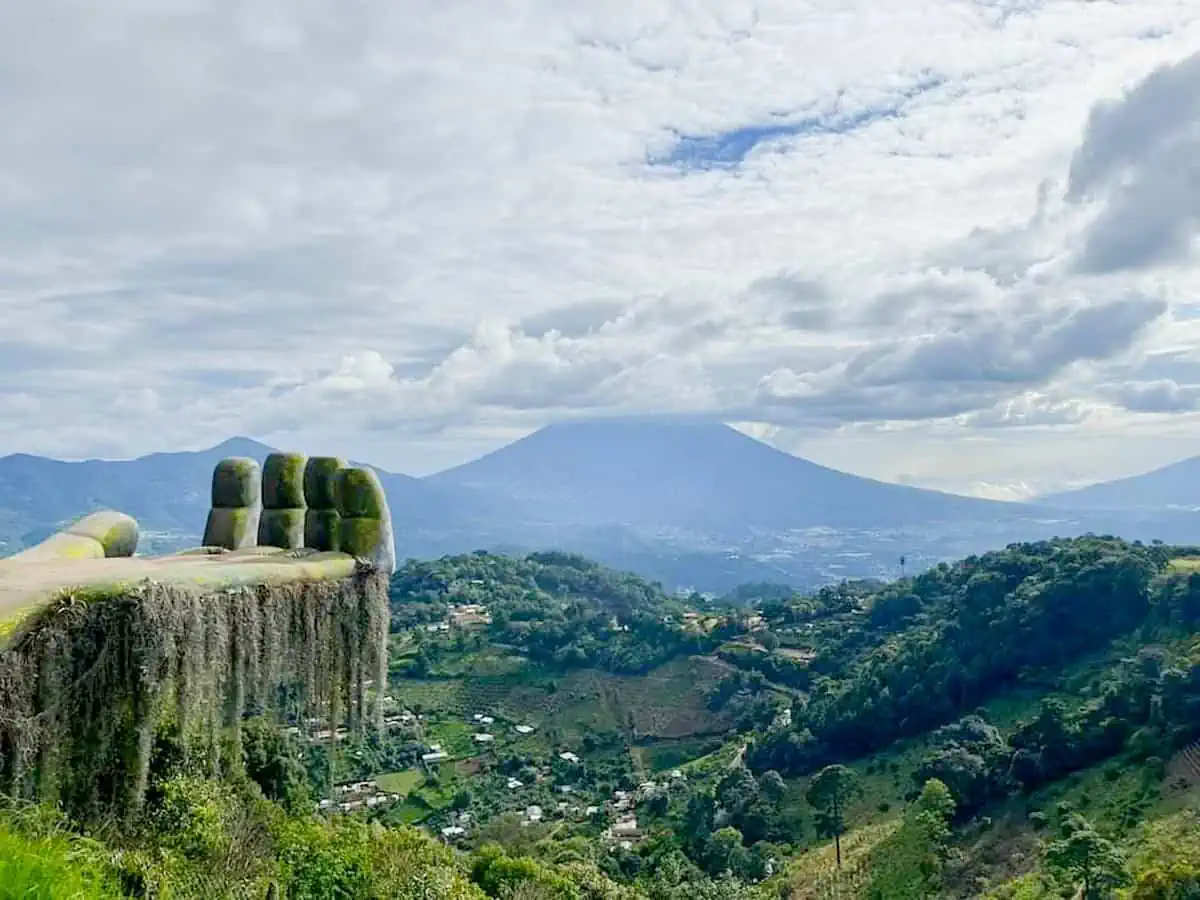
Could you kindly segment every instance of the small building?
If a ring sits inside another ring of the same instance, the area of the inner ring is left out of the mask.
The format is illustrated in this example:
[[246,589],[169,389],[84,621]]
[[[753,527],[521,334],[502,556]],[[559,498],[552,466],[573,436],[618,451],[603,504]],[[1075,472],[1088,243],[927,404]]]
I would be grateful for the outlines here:
[[525,813],[527,821],[531,823],[535,823],[541,821],[543,817],[543,810],[540,806],[532,805],[526,808]]
[[489,733],[477,733],[472,736],[476,743],[491,743],[495,741],[495,736]]
[[559,758],[564,761],[573,764],[580,764],[580,757],[574,753],[568,751],[559,754]]
[[533,734],[537,727],[529,725],[523,724],[515,726],[515,729],[519,734],[526,735]]
[[520,788],[524,786],[522,782],[515,778],[510,777],[507,783],[507,787],[511,790],[515,790]]

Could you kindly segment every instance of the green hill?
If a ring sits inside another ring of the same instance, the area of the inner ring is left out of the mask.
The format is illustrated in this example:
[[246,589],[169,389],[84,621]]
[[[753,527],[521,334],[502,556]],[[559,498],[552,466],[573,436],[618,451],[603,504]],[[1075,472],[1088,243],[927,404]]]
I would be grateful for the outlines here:
[[[481,553],[406,563],[390,580],[391,644],[385,732],[320,737],[302,722],[283,733],[266,721],[246,721],[243,770],[206,782],[178,769],[167,746],[155,752],[149,814],[103,835],[103,844],[24,813],[0,814],[0,835],[36,881],[63,859],[80,861],[81,896],[145,895],[148,885],[173,884],[179,896],[402,896],[656,900],[804,898],[1025,898],[1069,896],[1087,886],[1087,896],[1179,900],[1200,892],[1200,560],[1187,549],[1093,537],[1017,544],[893,582],[847,582],[807,594],[749,585],[725,603],[669,594],[659,585],[563,552],[510,557]],[[373,806],[334,786],[375,781]]]

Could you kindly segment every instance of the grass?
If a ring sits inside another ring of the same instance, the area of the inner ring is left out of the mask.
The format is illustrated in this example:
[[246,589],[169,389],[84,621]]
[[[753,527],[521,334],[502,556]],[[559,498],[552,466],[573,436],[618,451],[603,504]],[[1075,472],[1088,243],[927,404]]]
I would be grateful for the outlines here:
[[1194,792],[1166,792],[1161,779],[1143,763],[1122,756],[1070,775],[1034,793],[1031,797],[1031,805],[1044,813],[1053,827],[1070,812],[1078,812],[1087,818],[1101,831],[1117,837],[1129,836],[1143,823],[1153,822],[1195,801]]
[[727,673],[725,668],[703,657],[693,657],[673,661],[643,676],[611,676],[611,682],[605,686],[608,700],[619,723],[632,723],[639,735],[661,738],[680,738],[724,732],[730,724],[726,715],[708,709],[708,691]]
[[1132,841],[1131,866],[1135,874],[1152,868],[1185,867],[1200,871],[1200,803],[1168,813],[1157,820],[1143,824],[1135,833]]
[[1181,573],[1188,573],[1200,571],[1200,557],[1180,557],[1170,561],[1168,566],[1169,571]]
[[[1025,797],[1015,798],[992,812],[988,825],[960,835],[960,849],[969,863],[959,875],[960,896],[984,896],[998,900],[1022,900],[1050,896],[1038,867],[1040,859],[1039,842],[1053,838],[1066,816],[1078,812],[1094,824],[1099,831],[1124,846],[1129,853],[1131,868],[1135,875],[1152,867],[1182,862],[1200,865],[1200,792],[1172,785],[1172,779],[1161,780],[1149,766],[1125,755],[1072,774]],[[1045,827],[1037,829],[1029,816],[1036,812],[1045,817]]]
[[701,758],[719,749],[722,742],[716,738],[700,738],[664,742],[634,749],[643,765],[651,774],[675,769]]
[[422,680],[393,678],[389,686],[389,693],[402,707],[416,711],[435,710],[450,713],[462,713],[466,709],[465,692],[465,683],[462,679],[440,680]]
[[488,649],[455,655],[437,664],[434,669],[436,674],[443,677],[498,678],[519,674],[529,668],[529,661],[523,656],[506,653],[489,648]]
[[424,781],[424,774],[418,769],[411,769],[402,771],[389,773],[378,776],[376,780],[381,791],[405,796],[418,787]]
[[478,746],[473,739],[474,729],[465,722],[457,721],[442,721],[429,724],[426,729],[427,740],[433,744],[440,744],[445,752],[456,759],[475,755],[478,751]]
[[680,767],[689,779],[696,780],[715,779],[721,777],[729,768],[744,746],[744,741],[730,741],[714,752],[685,764]]
[[[772,879],[769,885],[778,891],[777,896],[785,897],[789,900],[806,900],[832,896],[854,896],[849,892],[833,894],[829,892],[829,882],[836,872],[835,849],[834,842],[830,841],[811,848],[790,862],[784,872]],[[896,820],[856,828],[843,835],[841,841],[844,868],[849,871],[877,845],[893,833],[898,824]]]
[[26,838],[0,823],[0,898],[21,898],[25,900],[104,900],[123,896],[109,878],[94,865],[83,859],[76,848],[63,837]]
[[[587,735],[637,732],[638,738],[679,740],[723,732],[729,724],[724,714],[707,709],[707,691],[725,672],[720,666],[703,658],[678,659],[641,676],[618,675],[598,670],[577,670],[556,675],[532,670],[527,664],[515,669],[507,657],[477,652],[468,663],[454,669],[490,674],[428,679],[392,678],[389,692],[405,708],[464,719],[477,712],[492,715],[511,724],[526,722],[538,725],[541,736],[552,731],[561,742],[576,746]],[[527,741],[529,750],[539,749],[544,740]]]

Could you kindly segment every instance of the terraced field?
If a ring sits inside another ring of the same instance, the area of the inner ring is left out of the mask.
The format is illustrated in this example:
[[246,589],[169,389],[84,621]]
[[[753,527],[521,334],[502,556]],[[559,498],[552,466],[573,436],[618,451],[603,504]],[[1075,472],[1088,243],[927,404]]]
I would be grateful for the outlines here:
[[482,712],[507,721],[526,721],[557,732],[564,740],[575,742],[590,734],[622,732],[642,738],[681,739],[724,732],[730,724],[725,714],[709,710],[707,692],[725,673],[724,667],[703,657],[676,660],[641,676],[613,674],[597,670],[579,670],[556,676],[521,674],[492,677],[473,677],[434,679],[394,679],[390,693],[407,708],[463,718]]

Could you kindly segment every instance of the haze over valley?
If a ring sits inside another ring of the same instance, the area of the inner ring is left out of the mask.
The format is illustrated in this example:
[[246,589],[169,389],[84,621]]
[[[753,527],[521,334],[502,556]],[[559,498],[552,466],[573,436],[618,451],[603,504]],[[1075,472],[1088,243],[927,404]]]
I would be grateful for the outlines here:
[[[774,581],[809,588],[848,577],[891,578],[901,574],[901,557],[908,572],[1017,541],[1092,533],[1200,544],[1200,480],[1191,476],[1198,465],[1194,459],[1148,474],[1030,503],[1000,502],[875,481],[830,469],[782,452],[725,425],[665,422],[641,419],[554,424],[479,459],[424,478],[380,472],[395,515],[399,557],[428,557],[486,549],[524,552],[552,548],[577,552],[677,587],[719,593],[749,581]],[[205,521],[211,465],[227,455],[264,459],[270,446],[240,437],[204,451],[153,455],[129,461],[64,462],[22,455],[0,458],[0,538],[11,550],[35,542],[84,512],[104,506],[128,511],[141,521],[148,547],[166,551],[196,545]]]

